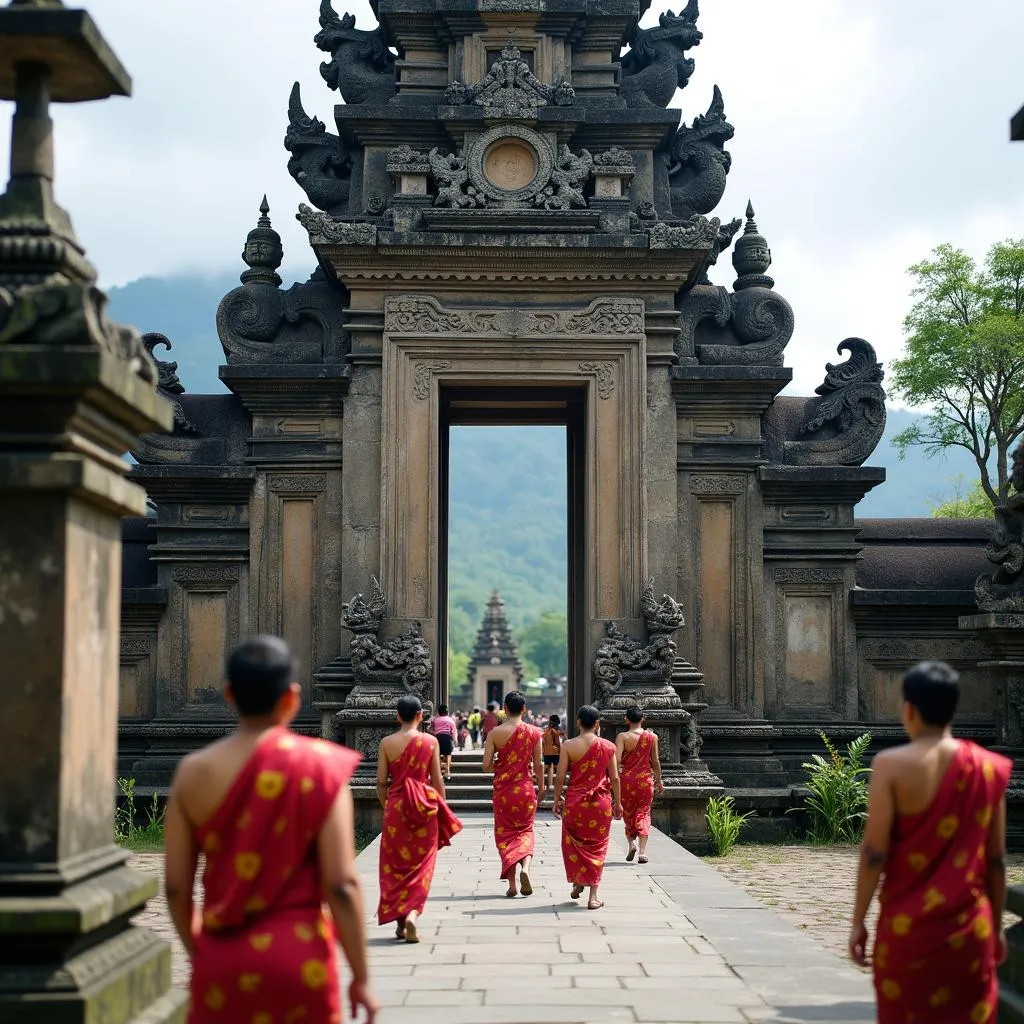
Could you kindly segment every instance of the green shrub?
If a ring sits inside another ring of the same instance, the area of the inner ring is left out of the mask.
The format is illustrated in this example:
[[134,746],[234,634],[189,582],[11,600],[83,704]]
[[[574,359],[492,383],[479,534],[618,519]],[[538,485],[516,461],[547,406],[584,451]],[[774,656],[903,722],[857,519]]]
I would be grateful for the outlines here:
[[711,797],[708,801],[706,820],[712,843],[718,856],[725,856],[736,842],[746,821],[754,812],[750,811],[740,815],[735,809],[733,796]]
[[848,744],[845,754],[840,753],[823,731],[820,735],[829,756],[813,755],[811,761],[803,764],[809,775],[805,784],[808,791],[804,807],[808,815],[807,835],[811,842],[816,844],[855,843],[859,841],[863,831],[867,810],[868,787],[866,777],[871,770],[862,763],[871,739],[870,733],[865,733]]
[[162,848],[164,836],[165,809],[160,807],[158,794],[154,791],[150,804],[146,809],[146,822],[141,825],[136,824],[135,779],[118,778],[118,784],[123,800],[115,812],[114,825],[114,839],[118,844],[135,849],[145,849],[150,850]]

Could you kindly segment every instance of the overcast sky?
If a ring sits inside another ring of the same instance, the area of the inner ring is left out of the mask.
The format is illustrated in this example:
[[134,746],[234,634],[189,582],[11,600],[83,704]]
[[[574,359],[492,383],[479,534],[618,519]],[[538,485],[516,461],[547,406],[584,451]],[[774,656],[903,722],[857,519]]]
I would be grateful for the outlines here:
[[[945,240],[981,256],[992,241],[1024,235],[1024,143],[1008,143],[1008,119],[1024,101],[1024,2],[1004,0],[702,0],[695,75],[676,99],[688,121],[706,109],[715,83],[722,87],[729,119],[736,129],[729,188],[718,212],[724,220],[740,215],[749,196],[772,249],[777,290],[794,305],[798,329],[787,351],[798,393],[810,393],[839,340],[851,335],[867,337],[885,360],[899,353],[908,289],[905,267]],[[303,195],[287,174],[283,142],[289,86],[300,80],[306,109],[329,122],[334,99],[318,75],[321,53],[312,45],[319,0],[89,0],[86,5],[134,78],[134,97],[57,110],[58,199],[68,208],[106,287],[147,275],[244,269],[238,255],[265,191],[286,246],[285,281],[313,263],[293,214]],[[367,3],[349,5],[361,28],[375,24]],[[715,283],[732,284],[731,264],[723,257]],[[643,22],[652,23],[662,8],[655,6]],[[0,154],[6,167],[6,136]]]

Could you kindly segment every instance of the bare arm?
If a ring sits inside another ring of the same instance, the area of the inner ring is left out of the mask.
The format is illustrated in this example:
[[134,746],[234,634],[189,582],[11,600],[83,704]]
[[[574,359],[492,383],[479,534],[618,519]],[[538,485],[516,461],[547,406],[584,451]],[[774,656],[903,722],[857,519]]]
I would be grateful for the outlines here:
[[560,752],[559,761],[557,768],[554,792],[554,798],[553,813],[557,816],[561,816],[562,795],[569,764],[567,749],[563,746]]
[[624,740],[626,733],[621,731],[616,737],[615,742],[616,749],[615,762],[617,767],[621,768],[625,752],[625,745]]
[[613,817],[619,820],[622,816],[622,811],[620,785],[620,779],[616,759],[613,758],[609,760],[607,772],[610,782],[613,804]]
[[892,776],[887,759],[881,754],[875,760],[869,790],[868,815],[863,839],[861,844],[849,947],[851,958],[860,965],[866,965],[867,928],[865,922],[868,910],[887,860],[895,815],[895,805]]
[[182,775],[188,773],[188,765],[184,761],[176,771],[166,807],[164,843],[165,847],[165,893],[169,912],[175,929],[190,958],[194,951],[194,935],[197,928],[193,898],[193,889],[199,850],[194,840],[192,826],[187,817],[181,799]]
[[542,748],[542,740],[538,739],[533,751],[533,769],[534,775],[538,789],[538,801],[543,798],[545,791],[545,775],[543,767]]
[[383,809],[386,805],[388,782],[388,761],[383,743],[379,746],[376,785],[376,790],[378,801]]
[[439,747],[435,742],[432,753],[431,772],[432,785],[442,799],[446,799],[446,793],[440,763]]
[[488,735],[485,744],[483,756],[482,771],[486,774],[493,774],[495,767],[494,758],[495,760],[496,750],[493,739],[493,729]]
[[664,792],[664,788],[661,771],[659,747],[659,742],[657,734],[653,734],[650,761],[654,778],[655,789],[659,794]]
[[1002,963],[1006,956],[1006,943],[1001,922],[1005,905],[1006,891],[1006,870],[1005,865],[1006,843],[1006,803],[1004,795],[997,806],[992,819],[986,850],[987,870],[987,878],[986,889],[992,909],[993,926],[1000,937],[997,949],[997,962]]
[[353,976],[350,992],[353,1019],[358,1017],[357,1007],[365,1007],[367,1024],[373,1024],[378,1004],[368,988],[368,967],[363,896],[356,865],[353,798],[349,785],[344,785],[319,833],[317,844],[321,883],[335,923],[339,940]]

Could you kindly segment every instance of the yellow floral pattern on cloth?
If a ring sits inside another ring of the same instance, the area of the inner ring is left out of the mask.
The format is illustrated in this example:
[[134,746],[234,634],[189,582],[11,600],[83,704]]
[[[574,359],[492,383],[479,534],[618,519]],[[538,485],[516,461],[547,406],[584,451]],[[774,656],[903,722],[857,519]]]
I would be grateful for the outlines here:
[[272,770],[263,770],[257,776],[255,786],[256,792],[259,797],[266,800],[273,800],[278,798],[284,790],[286,782],[286,778],[283,772]]

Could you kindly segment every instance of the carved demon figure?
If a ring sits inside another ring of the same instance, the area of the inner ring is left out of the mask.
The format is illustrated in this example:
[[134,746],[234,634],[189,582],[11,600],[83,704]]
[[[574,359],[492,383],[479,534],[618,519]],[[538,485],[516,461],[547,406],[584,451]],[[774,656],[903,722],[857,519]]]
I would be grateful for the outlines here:
[[658,27],[647,29],[636,28],[630,39],[630,51],[621,58],[622,71],[621,94],[629,106],[650,106],[667,107],[677,90],[685,87],[695,68],[694,60],[685,58],[686,51],[700,43],[703,34],[695,27],[698,16],[698,0],[691,0],[678,17],[670,10],[660,16]]
[[291,155],[287,165],[288,171],[317,208],[333,215],[339,215],[347,211],[350,189],[351,161],[345,146],[337,135],[327,132],[325,124],[317,118],[307,115],[301,103],[300,86],[296,81],[291,91],[288,109],[289,122],[284,144]]
[[320,30],[314,38],[315,46],[331,55],[331,60],[321,65],[321,73],[329,88],[338,90],[347,104],[357,104],[370,102],[383,103],[395,95],[395,57],[387,47],[380,26],[371,31],[355,29],[355,16],[346,13],[342,18],[337,17],[330,0],[322,0],[320,10]]
[[1024,444],[1020,444],[1012,454],[1012,481],[1014,492],[1005,503],[996,507],[994,529],[986,550],[986,557],[996,567],[991,575],[981,575],[975,583],[975,597],[980,610],[990,612],[1024,612]]
[[695,118],[691,126],[680,128],[671,145],[669,175],[673,216],[684,220],[695,214],[706,214],[714,210],[724,195],[727,177],[731,164],[731,156],[723,147],[734,136],[734,128],[725,118],[724,103],[720,88],[715,84],[712,101],[706,113]]

